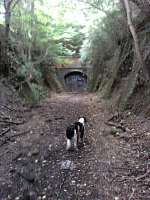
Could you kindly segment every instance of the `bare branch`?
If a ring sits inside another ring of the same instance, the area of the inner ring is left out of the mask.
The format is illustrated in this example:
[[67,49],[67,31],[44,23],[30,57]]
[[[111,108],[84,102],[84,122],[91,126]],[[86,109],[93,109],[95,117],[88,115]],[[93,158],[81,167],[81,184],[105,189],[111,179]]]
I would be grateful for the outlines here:
[[17,4],[18,4],[20,0],[16,0],[14,3],[13,7],[11,8],[14,9]]
[[33,62],[33,65],[36,65],[40,63],[47,57],[49,48],[49,46],[46,50],[45,55],[42,55],[37,61]]
[[[102,5],[99,4],[99,5],[100,6],[96,5],[97,4],[89,1],[82,0],[78,0],[83,3],[84,3],[97,10],[104,13],[106,15],[108,15],[110,13],[104,9]],[[97,1],[97,3],[98,3],[98,2]]]

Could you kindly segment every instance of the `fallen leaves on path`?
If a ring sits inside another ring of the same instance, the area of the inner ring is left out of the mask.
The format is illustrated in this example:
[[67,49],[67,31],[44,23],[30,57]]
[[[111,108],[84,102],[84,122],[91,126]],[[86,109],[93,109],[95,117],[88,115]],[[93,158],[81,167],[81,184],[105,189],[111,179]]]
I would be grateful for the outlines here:
[[[0,146],[1,150],[0,157],[0,199],[21,200],[26,199],[41,200],[43,199],[50,200],[114,200],[130,199],[145,200],[149,198],[150,194],[149,188],[150,184],[149,157],[149,136],[150,130],[149,121],[143,118],[139,118],[133,115],[128,116],[124,115],[110,119],[116,129],[119,129],[119,135],[113,135],[108,130],[108,124],[104,123],[110,118],[111,113],[109,113],[103,101],[99,101],[95,95],[91,94],[58,94],[36,106],[30,107],[24,106],[17,102],[1,107],[0,112],[6,117],[6,121],[19,122],[17,123],[7,123],[0,121]],[[65,151],[66,144],[65,131],[67,126],[71,123],[77,120],[79,116],[86,116],[88,120],[88,124],[86,128],[85,146],[80,148],[78,152],[73,151],[69,152]]]

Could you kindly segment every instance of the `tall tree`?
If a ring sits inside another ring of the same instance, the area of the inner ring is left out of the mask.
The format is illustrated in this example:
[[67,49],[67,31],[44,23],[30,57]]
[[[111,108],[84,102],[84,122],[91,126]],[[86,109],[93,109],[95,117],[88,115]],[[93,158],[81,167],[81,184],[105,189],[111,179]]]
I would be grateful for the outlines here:
[[8,60],[8,56],[9,40],[10,27],[11,19],[11,15],[12,11],[20,0],[3,0],[4,7],[5,11],[5,33],[4,48],[4,52],[5,60],[6,60],[4,64],[4,66],[2,70],[2,72],[6,77],[9,73],[9,70],[10,64]]
[[5,15],[5,34],[7,35],[5,35],[8,40],[10,28],[11,15],[12,11],[20,0],[4,0]]

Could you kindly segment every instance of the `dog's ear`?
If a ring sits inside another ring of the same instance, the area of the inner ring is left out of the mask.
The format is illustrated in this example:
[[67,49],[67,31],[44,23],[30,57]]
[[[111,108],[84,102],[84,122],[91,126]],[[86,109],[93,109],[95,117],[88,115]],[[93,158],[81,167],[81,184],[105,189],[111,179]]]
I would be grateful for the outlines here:
[[83,116],[85,123],[87,123],[87,119],[88,118],[84,117]]

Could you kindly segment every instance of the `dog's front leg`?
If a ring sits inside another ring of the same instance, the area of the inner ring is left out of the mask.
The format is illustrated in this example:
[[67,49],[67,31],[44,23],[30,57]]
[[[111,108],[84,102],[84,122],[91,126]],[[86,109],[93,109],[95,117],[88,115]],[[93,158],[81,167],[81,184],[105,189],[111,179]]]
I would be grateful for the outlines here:
[[79,145],[79,130],[77,133],[77,148]]
[[84,127],[82,127],[81,132],[80,138],[81,140],[82,145],[84,145]]
[[78,150],[78,135],[76,134],[78,134],[75,130],[74,139],[74,146],[75,150]]
[[66,150],[69,150],[71,147],[71,140],[69,139],[67,139],[67,143]]

